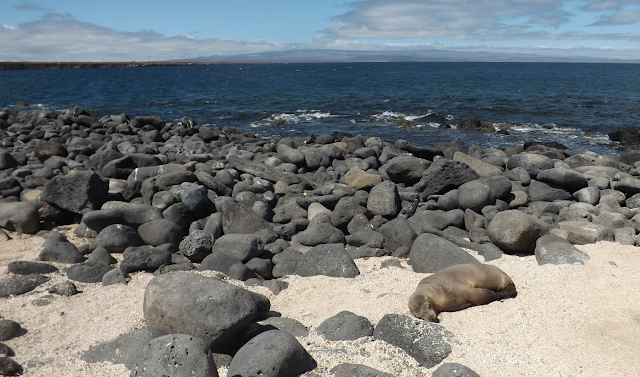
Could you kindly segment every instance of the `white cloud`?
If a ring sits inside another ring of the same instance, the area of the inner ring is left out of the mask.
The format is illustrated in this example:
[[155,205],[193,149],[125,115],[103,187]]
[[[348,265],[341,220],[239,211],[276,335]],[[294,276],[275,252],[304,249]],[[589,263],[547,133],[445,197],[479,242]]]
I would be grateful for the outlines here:
[[64,14],[61,19],[57,17],[12,26],[4,25],[0,30],[0,61],[148,61],[178,59],[214,55],[229,55],[283,50],[285,45],[266,40],[250,41],[226,38],[199,39],[189,35],[182,35],[169,37],[153,32],[120,32],[112,29],[74,20]]
[[603,26],[632,24],[640,20],[640,10],[627,8],[639,5],[640,0],[628,1],[616,0],[594,1],[538,0],[365,0],[350,3],[352,10],[334,18],[339,22],[326,28],[324,32],[326,38],[357,39],[430,39],[443,38],[465,40],[477,40],[496,41],[567,38],[571,40],[603,40],[608,39],[637,40],[640,34],[626,35],[595,33],[558,33],[554,31],[565,25],[575,30],[577,15],[569,9],[577,10],[576,5],[584,12],[594,12],[601,19],[593,25]]
[[590,25],[591,26],[606,26],[623,25],[627,25],[635,23],[640,21],[640,10],[621,10],[608,15],[603,15],[600,20]]

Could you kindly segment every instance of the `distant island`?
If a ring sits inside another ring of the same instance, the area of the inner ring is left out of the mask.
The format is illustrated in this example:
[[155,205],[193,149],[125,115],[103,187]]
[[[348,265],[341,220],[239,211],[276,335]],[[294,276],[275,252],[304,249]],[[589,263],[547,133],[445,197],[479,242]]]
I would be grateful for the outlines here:
[[156,62],[0,62],[0,70],[16,70],[39,69],[62,69],[85,68],[105,68],[128,67],[142,67],[165,66],[184,66],[207,65],[234,64],[233,63],[223,62],[211,62],[213,61],[201,62],[171,61],[160,61]]

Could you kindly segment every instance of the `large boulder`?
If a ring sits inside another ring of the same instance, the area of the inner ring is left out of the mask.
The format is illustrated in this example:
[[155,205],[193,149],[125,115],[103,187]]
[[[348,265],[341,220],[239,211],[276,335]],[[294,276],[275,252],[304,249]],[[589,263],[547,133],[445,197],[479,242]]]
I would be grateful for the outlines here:
[[521,254],[534,254],[536,240],[542,236],[548,233],[548,225],[543,221],[536,217],[517,210],[508,210],[496,214],[493,218],[487,229],[489,237],[493,243],[506,253]]
[[394,377],[393,375],[383,372],[377,370],[367,366],[360,364],[348,364],[344,363],[336,366],[329,371],[336,377]]
[[419,182],[413,186],[420,194],[421,198],[424,202],[429,195],[438,194],[443,194],[449,191],[457,188],[461,185],[472,180],[479,178],[479,175],[470,167],[466,163],[442,158],[438,158],[423,173]]
[[108,182],[92,171],[78,171],[74,174],[70,174],[62,176],[57,176],[50,180],[45,184],[41,198],[42,201],[53,204],[63,209],[76,213],[84,213],[93,210],[97,210],[107,201],[108,189]]
[[382,225],[378,230],[384,237],[384,250],[388,253],[392,253],[401,247],[411,248],[412,245],[417,236],[417,235],[407,220],[398,217]]
[[462,184],[457,191],[457,198],[459,206],[463,209],[470,209],[475,212],[479,212],[486,206],[495,203],[496,198],[492,192],[491,188],[480,180],[475,180]]
[[113,253],[119,253],[124,251],[128,246],[139,246],[143,245],[143,242],[136,230],[130,226],[119,224],[114,224],[108,226],[101,230],[92,243],[93,248],[102,247]]
[[181,241],[179,245],[179,252],[193,262],[200,262],[207,256],[211,254],[214,243],[214,237],[209,233],[202,230],[195,230]]
[[162,213],[158,208],[150,206],[138,204],[133,204],[123,203],[123,204],[113,208],[96,210],[85,213],[82,217],[81,222],[85,224],[89,229],[99,232],[106,227],[113,224],[121,224],[129,226],[136,229],[141,225],[150,221],[162,219]]
[[61,263],[79,263],[85,260],[82,254],[78,250],[75,245],[68,241],[68,240],[64,235],[51,230],[42,246],[42,249],[38,258],[42,261],[49,261]]
[[594,243],[601,241],[612,241],[614,240],[612,231],[606,226],[584,220],[570,220],[568,221],[562,221],[557,225],[560,229],[567,232],[567,239],[570,243],[580,245]]
[[376,185],[371,189],[367,203],[367,209],[374,215],[394,217],[401,211],[401,201],[396,184],[391,181],[385,181]]
[[130,377],[151,377],[162,376],[189,377],[193,376],[212,377],[219,377],[214,362],[212,353],[206,342],[198,337],[182,334],[171,334],[152,339],[144,348],[141,357],[131,372]]
[[345,229],[347,225],[352,219],[356,214],[365,214],[369,211],[360,204],[357,198],[353,196],[345,196],[338,201],[334,209],[331,213],[331,224],[337,228]]
[[375,329],[374,334],[375,339],[384,341],[390,344],[400,348],[424,367],[430,368],[436,365],[448,357],[452,350],[449,341],[453,340],[453,335],[443,327],[435,323],[419,320],[405,315],[395,314],[387,314],[380,320]]
[[140,359],[145,349],[151,340],[166,335],[163,331],[151,328],[141,328],[119,336],[116,338],[91,347],[81,356],[81,360],[88,363],[109,362],[116,364],[123,364],[130,370],[135,367],[136,362]]
[[583,265],[589,258],[589,256],[572,245],[569,241],[554,234],[549,234],[540,238],[536,241],[535,256],[539,265],[548,264],[564,264]]
[[415,272],[424,273],[432,273],[453,265],[462,264],[479,264],[480,262],[468,253],[453,243],[445,239],[429,233],[423,233],[414,241],[409,254],[409,263]]
[[406,155],[395,157],[388,161],[383,167],[390,179],[395,182],[400,183],[404,183],[408,185],[412,185],[420,181],[423,171],[431,165],[430,161],[413,156]]
[[247,377],[251,376],[272,377],[297,377],[313,369],[317,366],[316,362],[296,339],[293,335],[281,330],[269,330],[258,335],[245,344],[234,356],[228,370],[228,376]]
[[225,204],[222,210],[223,224],[223,228],[224,234],[240,233],[241,234],[251,234],[261,230],[271,228],[270,224],[257,214],[251,207],[247,207],[230,201],[229,203]]
[[304,277],[322,275],[332,277],[337,277],[352,278],[360,274],[360,272],[353,260],[346,251],[343,244],[326,244],[313,247],[309,250],[298,260],[295,273]]
[[258,310],[257,306],[249,292],[240,288],[213,278],[209,278],[187,272],[175,272],[154,277],[147,285],[144,296],[143,308],[144,316],[148,326],[157,328],[170,334],[182,333],[202,338],[214,351],[225,351],[234,337],[241,333],[254,318]]
[[507,167],[510,171],[518,167],[524,168],[531,177],[535,177],[543,170],[550,169],[554,167],[554,162],[548,157],[540,154],[530,153],[519,153],[509,158],[507,162]]
[[225,234],[216,240],[212,248],[212,252],[215,253],[221,252],[233,256],[241,261],[245,262],[261,254],[264,246],[263,241],[258,235],[252,234]]
[[328,223],[319,223],[311,225],[305,230],[293,236],[291,241],[300,243],[300,244],[313,247],[321,244],[332,243],[345,243],[345,238],[344,233],[340,230]]
[[572,194],[561,188],[555,188],[545,183],[536,180],[532,180],[529,186],[528,195],[530,201],[544,201],[567,200],[572,200]]
[[324,336],[328,340],[332,341],[355,340],[364,337],[373,335],[374,327],[366,317],[360,316],[348,311],[342,311],[334,316],[326,319],[317,327],[317,333]]
[[11,295],[17,296],[31,291],[50,280],[50,278],[44,275],[34,274],[29,275],[17,275],[4,278],[0,280],[0,298],[7,297]]
[[140,226],[137,231],[144,243],[153,246],[158,246],[164,244],[170,243],[178,245],[184,237],[184,233],[182,229],[179,225],[172,221],[164,219],[160,219],[158,220],[153,220],[145,223]]
[[36,208],[32,204],[24,202],[9,202],[7,203],[0,203],[0,227],[11,231],[15,231],[19,233],[25,233],[30,234],[38,232],[40,229],[40,225],[39,216]]
[[538,173],[536,177],[536,180],[552,185],[559,186],[570,191],[575,191],[587,187],[588,183],[587,176],[572,169],[562,168],[553,168],[551,169],[543,170]]

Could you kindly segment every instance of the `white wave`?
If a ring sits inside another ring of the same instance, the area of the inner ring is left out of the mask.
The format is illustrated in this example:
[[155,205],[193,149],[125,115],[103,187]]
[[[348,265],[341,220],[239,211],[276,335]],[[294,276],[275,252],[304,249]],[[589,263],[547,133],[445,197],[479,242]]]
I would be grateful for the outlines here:
[[408,115],[403,113],[390,111],[385,111],[380,114],[373,114],[372,118],[379,121],[391,121],[402,118],[406,119],[410,121],[414,121],[428,116],[433,114],[433,110],[428,110],[427,114],[417,115]]
[[[522,124],[512,125],[510,130],[525,133],[536,133],[559,134],[581,134],[584,132],[577,128],[560,126],[554,123],[539,124],[537,123],[520,123]],[[498,128],[504,125],[504,123],[498,123],[493,124]]]

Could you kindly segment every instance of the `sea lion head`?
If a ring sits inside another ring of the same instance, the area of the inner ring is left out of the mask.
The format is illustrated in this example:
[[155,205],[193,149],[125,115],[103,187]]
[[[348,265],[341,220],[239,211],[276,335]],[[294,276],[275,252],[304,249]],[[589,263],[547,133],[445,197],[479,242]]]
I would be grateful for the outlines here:
[[434,309],[430,306],[429,298],[422,294],[416,292],[410,297],[409,302],[409,308],[412,314],[416,317],[427,321],[434,322],[438,322],[437,315]]

